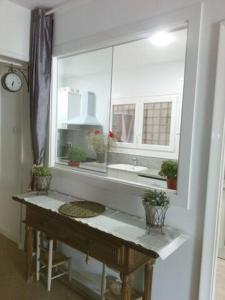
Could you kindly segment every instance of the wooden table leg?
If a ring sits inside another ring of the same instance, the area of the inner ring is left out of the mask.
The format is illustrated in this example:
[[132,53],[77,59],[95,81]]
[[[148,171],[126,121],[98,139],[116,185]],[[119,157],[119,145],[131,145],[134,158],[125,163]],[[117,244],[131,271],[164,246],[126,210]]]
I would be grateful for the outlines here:
[[144,287],[144,296],[143,300],[151,300],[152,288],[153,271],[153,269],[154,261],[150,261],[152,262],[148,262],[145,266]]
[[127,275],[123,273],[120,274],[120,275],[122,282],[121,299],[122,300],[131,300],[131,288],[130,284],[129,275]]
[[32,269],[33,263],[33,256],[32,258],[33,252],[33,228],[27,225],[26,228],[26,278],[28,283],[32,282],[33,268]]

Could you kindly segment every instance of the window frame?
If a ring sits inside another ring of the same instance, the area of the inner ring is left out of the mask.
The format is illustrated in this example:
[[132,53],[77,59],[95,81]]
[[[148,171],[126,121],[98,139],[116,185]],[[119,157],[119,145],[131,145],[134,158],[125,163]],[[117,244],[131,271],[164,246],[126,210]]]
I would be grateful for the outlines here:
[[[184,85],[181,125],[181,132],[179,154],[179,158],[177,191],[172,193],[168,190],[165,190],[171,194],[170,200],[173,205],[189,209],[194,189],[192,189],[193,182],[192,179],[193,149],[193,129],[196,128],[194,121],[196,116],[194,114],[195,110],[197,82],[198,76],[199,42],[200,28],[203,3],[196,3],[176,11],[166,13],[117,27],[88,36],[80,38],[54,46],[53,53],[52,84],[50,114],[49,157],[49,166],[58,172],[63,176],[66,174],[75,179],[77,175],[84,176],[81,178],[88,180],[90,184],[106,187],[106,181],[108,190],[112,186],[113,181],[119,190],[124,190],[124,185],[133,190],[137,191],[137,184],[128,183],[97,174],[86,174],[82,171],[74,170],[66,170],[55,165],[54,157],[55,151],[55,116],[55,95],[56,93],[54,80],[57,70],[54,65],[58,57],[59,58],[79,54],[86,52],[121,44],[127,42],[145,38],[157,31],[168,30],[188,25],[188,30]],[[146,187],[140,185],[139,192],[141,194]]]
[[[179,138],[175,137],[180,134],[180,120],[181,108],[178,102],[182,102],[182,97],[177,94],[169,94],[167,95],[162,95],[142,96],[136,97],[116,98],[112,98],[111,105],[111,109],[110,128],[112,131],[112,116],[113,112],[112,107],[113,105],[130,104],[135,104],[135,113],[134,132],[134,136],[137,135],[137,141],[133,143],[116,142],[116,146],[111,148],[110,152],[118,153],[131,154],[143,156],[155,157],[172,158],[176,159],[178,155],[179,147]],[[142,144],[144,119],[144,103],[154,103],[158,102],[171,102],[172,104],[170,131],[170,143],[169,145]],[[175,119],[171,119],[174,114]]]

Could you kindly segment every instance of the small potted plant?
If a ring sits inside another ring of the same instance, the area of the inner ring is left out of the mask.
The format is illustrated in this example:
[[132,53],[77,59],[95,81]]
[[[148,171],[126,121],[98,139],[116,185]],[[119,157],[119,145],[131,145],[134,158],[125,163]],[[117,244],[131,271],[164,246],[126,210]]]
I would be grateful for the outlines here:
[[168,209],[169,205],[169,198],[165,192],[156,190],[152,190],[148,189],[150,190],[146,190],[143,196],[143,205],[145,209],[146,223],[148,230],[152,227],[158,228],[162,229],[164,225],[166,213]]
[[41,166],[34,166],[32,172],[34,180],[34,185],[37,191],[47,193],[49,189],[52,177],[50,170],[50,169],[44,166],[40,165]]
[[68,165],[72,167],[80,167],[80,162],[84,162],[85,161],[87,157],[85,152],[82,148],[77,146],[78,147],[71,147],[68,151],[67,156],[69,160]]
[[100,163],[104,163],[105,161],[105,156],[106,152],[109,148],[115,144],[116,138],[115,134],[113,132],[109,131],[108,135],[104,135],[101,130],[92,130],[89,135],[88,137],[89,143],[93,150],[95,151],[96,155],[96,162]]
[[161,166],[161,169],[159,173],[160,176],[162,176],[166,177],[167,181],[167,187],[170,189],[176,190],[177,188],[177,178],[178,166],[178,162],[175,160],[166,160],[165,162],[164,160]]

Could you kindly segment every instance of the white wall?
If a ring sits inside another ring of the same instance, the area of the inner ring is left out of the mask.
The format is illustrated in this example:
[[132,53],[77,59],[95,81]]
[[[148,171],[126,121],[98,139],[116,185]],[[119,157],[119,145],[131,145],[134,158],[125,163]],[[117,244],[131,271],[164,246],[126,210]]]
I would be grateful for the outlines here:
[[81,91],[87,91],[94,92],[96,101],[96,117],[97,119],[103,127],[104,131],[107,132],[108,130],[109,119],[108,111],[109,113],[110,99],[110,90],[111,80],[110,69],[108,73],[94,74],[86,76],[82,76],[75,78],[75,77],[65,80],[64,81],[64,87],[70,87],[75,89],[79,89]]
[[69,87],[77,89],[81,92],[86,91],[94,92],[96,100],[96,117],[103,127],[104,131],[107,132],[108,130],[109,106],[110,102],[111,82],[112,58],[112,47],[104,49],[98,51],[86,53],[82,54],[78,56],[74,56],[67,58],[59,60],[59,68],[58,72],[61,77],[59,80],[59,86]]
[[[168,223],[181,229],[190,234],[190,239],[186,244],[164,262],[158,261],[155,268],[153,287],[153,300],[197,300],[198,296],[200,269],[203,220],[204,216],[208,161],[208,157],[215,78],[218,29],[218,22],[225,18],[225,0],[203,0],[204,5],[200,43],[199,68],[199,78],[197,86],[197,98],[195,112],[193,155],[191,170],[193,195],[190,204],[190,209],[171,207],[168,214]],[[131,24],[139,20],[143,20],[172,10],[181,8],[198,1],[190,0],[160,0],[154,1],[142,0],[138,1],[134,0],[113,1],[109,0],[97,0],[86,4],[67,8],[63,11],[57,13],[55,19],[55,53],[70,51],[77,43],[77,39],[81,44],[84,39],[91,39],[92,35],[101,32],[105,33],[108,29],[119,27],[126,24]],[[95,180],[91,180],[77,174],[72,178],[55,170],[56,176],[53,185],[56,189],[85,198],[98,201],[131,213],[143,216],[144,212],[139,197],[139,192],[131,188],[119,187],[114,184],[102,185]]]
[[112,90],[112,98],[133,97],[145,96],[164,95],[175,94],[180,95],[182,92],[183,83],[182,80],[184,76],[184,64],[181,60],[176,62],[166,62],[158,64],[147,65],[120,70],[114,73],[113,79]]
[[30,24],[30,10],[17,5],[6,0],[2,0],[0,3],[0,55],[2,55],[25,61],[29,61],[29,46]]
[[[168,95],[182,95],[184,71],[184,63],[181,61],[177,61],[173,62],[169,62],[140,66],[131,67],[113,72],[112,83],[112,98],[119,98],[128,97],[133,98],[143,96]],[[92,75],[87,75],[62,78],[58,85],[61,87],[68,87],[80,90],[88,90],[94,92],[96,96],[96,116],[106,132],[108,131],[109,118],[108,114],[110,103],[111,75],[111,60],[104,61],[109,72],[90,74]],[[76,69],[74,65],[70,67]],[[178,98],[180,102],[182,99]]]
[[[13,240],[19,242],[21,230],[20,223],[21,206],[12,201],[12,195],[20,192],[28,187],[29,183],[29,173],[31,165],[31,155],[29,113],[29,101],[26,83],[23,88],[19,93],[10,93],[0,87],[0,153],[0,232],[11,238]],[[30,10],[17,5],[6,0],[0,1],[0,55],[24,61],[29,61],[29,45],[30,23]],[[8,71],[8,67],[3,67],[0,63],[0,77]]]
[[[29,173],[31,165],[31,150],[29,124],[29,101],[26,84],[24,84],[23,89],[19,92],[15,93],[11,93],[0,87],[0,232],[17,242],[19,242],[21,226],[20,205],[16,203],[12,199],[12,195],[20,193],[28,187],[29,183]],[[0,65],[0,76],[7,72],[8,68]]]

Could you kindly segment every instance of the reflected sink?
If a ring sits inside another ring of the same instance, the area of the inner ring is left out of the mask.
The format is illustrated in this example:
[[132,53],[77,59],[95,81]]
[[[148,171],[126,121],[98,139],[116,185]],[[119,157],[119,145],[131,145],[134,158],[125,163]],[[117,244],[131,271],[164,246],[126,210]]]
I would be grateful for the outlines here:
[[111,164],[113,165],[108,165],[108,168],[111,169],[123,171],[130,172],[138,173],[139,172],[147,170],[147,168],[142,166],[138,166],[127,164]]

